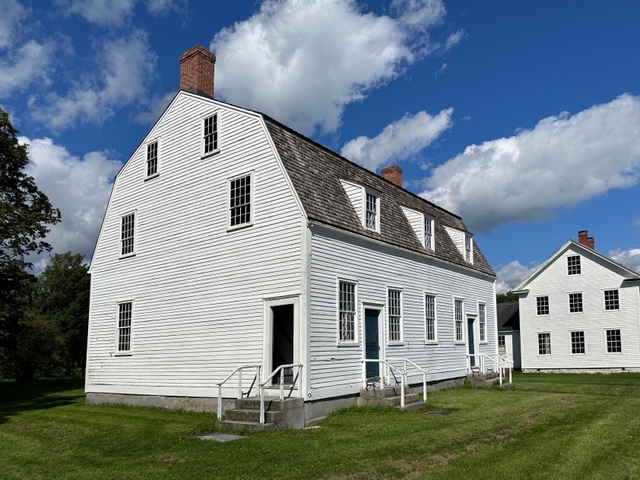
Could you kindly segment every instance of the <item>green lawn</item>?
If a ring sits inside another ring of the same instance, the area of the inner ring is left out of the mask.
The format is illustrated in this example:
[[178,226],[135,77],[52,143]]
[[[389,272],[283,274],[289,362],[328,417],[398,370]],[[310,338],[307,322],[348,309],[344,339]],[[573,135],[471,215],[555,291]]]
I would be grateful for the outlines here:
[[[69,383],[42,383],[26,386],[0,381],[0,478],[40,479],[87,478],[127,479],[132,478],[257,478],[280,479],[323,478],[338,479],[404,478],[455,479],[491,478],[626,479],[640,478],[640,374],[627,373],[607,375],[515,374],[515,388],[509,391],[463,387],[432,393],[428,407],[414,412],[401,412],[391,409],[354,408],[334,414],[315,429],[258,433],[236,442],[220,443],[188,438],[188,434],[214,430],[214,415],[142,408],[85,405],[82,386]],[[433,411],[447,411],[448,415],[429,414]]]

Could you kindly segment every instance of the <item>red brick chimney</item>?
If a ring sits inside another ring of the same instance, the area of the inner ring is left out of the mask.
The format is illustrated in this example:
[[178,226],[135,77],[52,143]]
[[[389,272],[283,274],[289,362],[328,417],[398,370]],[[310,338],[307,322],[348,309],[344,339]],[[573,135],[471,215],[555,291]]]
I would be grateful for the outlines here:
[[391,182],[400,187],[402,187],[402,169],[396,165],[392,165],[381,170],[381,176],[385,179]]
[[578,237],[579,243],[580,243],[594,250],[594,246],[595,242],[594,237],[589,237],[588,234],[588,230],[582,230],[578,232]]
[[179,56],[180,68],[180,89],[214,98],[214,67],[216,59],[215,55],[200,45],[196,45]]

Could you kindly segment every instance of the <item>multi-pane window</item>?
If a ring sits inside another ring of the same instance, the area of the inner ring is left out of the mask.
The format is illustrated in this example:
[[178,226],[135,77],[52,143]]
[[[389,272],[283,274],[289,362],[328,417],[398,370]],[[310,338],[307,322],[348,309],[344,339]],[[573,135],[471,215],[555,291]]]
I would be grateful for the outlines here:
[[504,356],[506,356],[506,340],[505,335],[498,335],[498,351],[499,355]]
[[581,274],[581,264],[580,257],[581,256],[578,255],[574,256],[569,256],[567,257],[567,261],[568,275],[576,275]]
[[433,224],[434,220],[429,217],[425,217],[424,232],[424,244],[425,248],[433,250],[434,249],[433,242]]
[[465,260],[468,262],[472,262],[472,240],[471,236],[467,235],[465,235]]
[[121,226],[121,255],[125,255],[132,254],[134,251],[135,220],[135,213],[130,213],[122,217]]
[[549,315],[549,297],[547,296],[541,296],[536,298],[537,314],[538,315]]
[[118,331],[117,352],[128,352],[131,348],[131,335],[132,313],[132,302],[118,304],[119,309],[118,314]]
[[402,305],[401,303],[402,295],[400,290],[394,290],[390,289],[388,292],[388,333],[390,342],[398,342],[402,340],[401,332],[402,310]]
[[583,312],[583,306],[582,293],[569,293],[569,309],[570,313],[578,313]]
[[479,333],[480,341],[483,342],[487,340],[486,333],[486,308],[485,304],[478,304],[479,320]]
[[431,295],[425,295],[425,308],[426,330],[426,341],[436,341],[436,307],[435,303],[436,301],[435,296]]
[[158,174],[158,142],[156,141],[147,145],[147,156],[146,160],[147,172],[147,176],[152,176]]
[[618,289],[615,290],[608,290],[604,291],[604,296],[605,310],[619,310],[619,300]]
[[378,197],[372,193],[366,192],[365,211],[365,225],[367,229],[377,230],[378,220]]
[[230,195],[229,199],[230,219],[229,226],[234,227],[252,223],[251,222],[251,174],[230,180]]
[[355,288],[355,284],[341,281],[339,284],[339,326],[339,340],[347,342],[351,341],[355,341],[355,327],[356,309]]
[[572,354],[585,354],[585,340],[583,331],[576,331],[571,333],[571,350]]
[[455,326],[455,341],[460,342],[464,341],[463,318],[463,300],[455,300],[454,310]]
[[204,154],[215,152],[218,148],[218,114],[216,113],[204,119],[203,132],[203,148]]
[[550,333],[538,333],[538,343],[539,355],[550,355],[551,353]]
[[608,353],[622,353],[621,344],[621,333],[619,329],[613,329],[611,330],[606,330],[606,334],[607,350]]

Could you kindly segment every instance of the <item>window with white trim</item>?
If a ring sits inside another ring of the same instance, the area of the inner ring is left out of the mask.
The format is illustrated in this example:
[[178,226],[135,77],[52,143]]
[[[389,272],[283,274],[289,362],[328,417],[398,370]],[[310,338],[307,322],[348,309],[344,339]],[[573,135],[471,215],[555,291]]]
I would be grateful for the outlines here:
[[506,356],[506,339],[505,335],[498,335],[498,351],[499,355],[504,356]]
[[610,353],[622,353],[621,344],[621,331],[618,329],[609,329],[611,330],[606,330],[606,334],[607,352]]
[[434,219],[430,217],[425,215],[424,220],[424,245],[426,249],[434,250],[434,237],[433,233],[434,227]]
[[537,315],[549,315],[549,297],[547,296],[536,297],[536,299]]
[[455,342],[464,342],[463,313],[463,301],[456,299],[454,307],[455,329]]
[[369,191],[365,191],[365,227],[368,229],[378,231],[379,229],[379,196]]
[[229,181],[229,227],[233,228],[251,224],[252,220],[252,206],[251,202],[252,192],[252,174],[247,174],[242,176],[234,178]]
[[134,249],[135,245],[134,241],[135,239],[135,213],[131,213],[126,215],[122,216],[121,223],[121,255],[130,255],[134,253]]
[[604,290],[604,300],[605,310],[619,310],[620,306],[619,305],[619,297],[618,290],[617,289],[613,290]]
[[388,291],[388,304],[387,308],[388,314],[388,338],[389,342],[402,342],[402,290],[390,289]]
[[355,283],[339,281],[338,317],[339,342],[354,342],[356,339],[355,319],[356,321],[356,287]]
[[550,355],[551,353],[550,333],[538,333],[538,343],[539,355]]
[[486,329],[486,305],[482,303],[478,305],[479,319],[479,336],[481,342],[487,342]]
[[575,331],[571,333],[571,354],[585,354],[585,342],[584,331]]
[[203,154],[205,155],[216,152],[218,149],[218,114],[216,113],[212,115],[207,117],[203,121]]
[[577,256],[568,256],[567,259],[567,265],[568,275],[576,275],[581,274],[581,260],[579,255],[575,255]]
[[473,247],[472,245],[473,241],[471,236],[467,234],[466,233],[464,237],[465,239],[465,261],[472,263],[473,261]]
[[436,296],[427,294],[425,296],[425,310],[426,332],[426,339],[428,342],[437,340],[436,334]]
[[579,313],[583,312],[583,304],[582,293],[571,293],[568,295],[569,303],[569,313]]
[[146,166],[146,171],[147,177],[151,177],[158,174],[158,141],[154,141],[147,145]]
[[132,315],[132,302],[126,302],[118,304],[118,329],[117,352],[129,352],[131,349],[131,337]]

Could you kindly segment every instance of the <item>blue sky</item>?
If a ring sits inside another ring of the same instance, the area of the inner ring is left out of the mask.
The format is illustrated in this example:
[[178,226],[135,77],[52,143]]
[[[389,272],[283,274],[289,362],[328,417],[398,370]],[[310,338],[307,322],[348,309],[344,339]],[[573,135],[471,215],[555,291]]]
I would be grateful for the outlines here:
[[498,275],[500,291],[511,287],[581,229],[588,229],[599,251],[640,272],[640,1],[570,1],[380,0],[373,2],[338,0],[299,0],[215,2],[194,0],[58,0],[52,1],[0,0],[0,104],[31,148],[29,172],[62,213],[63,221],[48,235],[56,253],[72,250],[90,258],[114,176],[178,89],[178,55],[198,43],[216,53],[216,98],[266,113],[373,171],[394,163],[403,167],[405,187],[461,215]]

